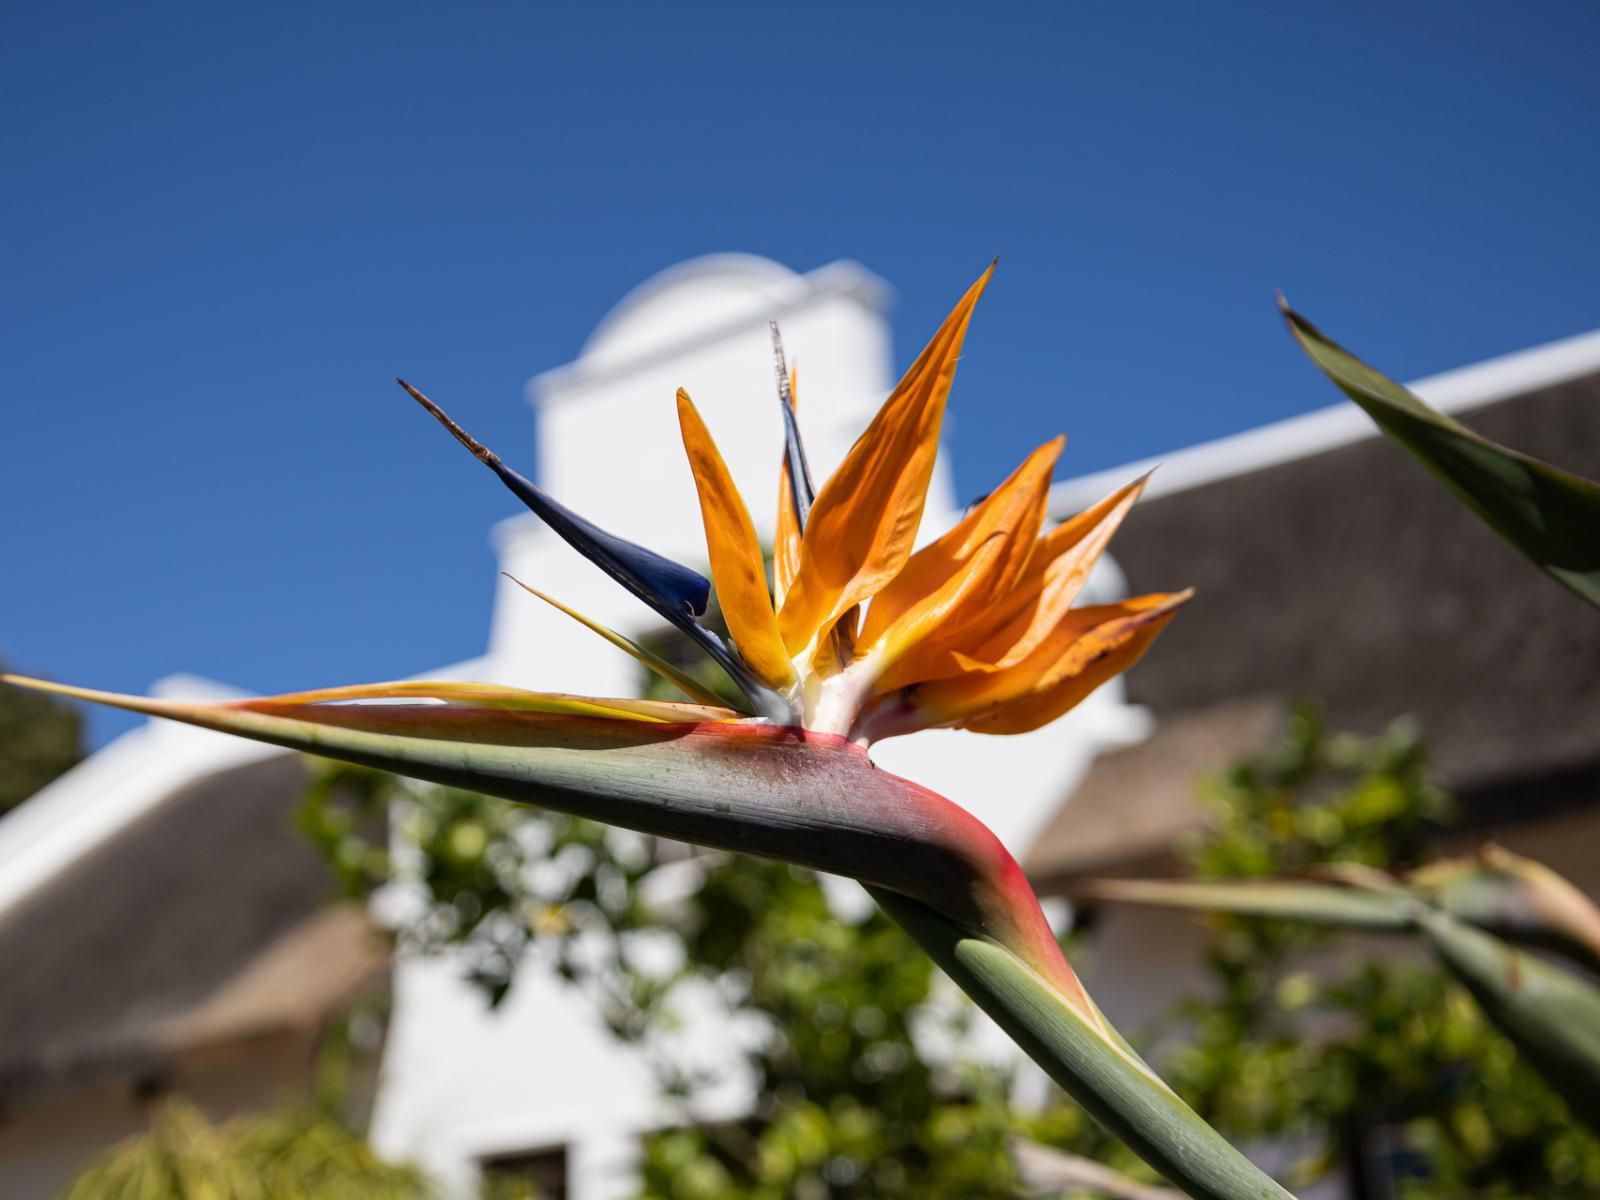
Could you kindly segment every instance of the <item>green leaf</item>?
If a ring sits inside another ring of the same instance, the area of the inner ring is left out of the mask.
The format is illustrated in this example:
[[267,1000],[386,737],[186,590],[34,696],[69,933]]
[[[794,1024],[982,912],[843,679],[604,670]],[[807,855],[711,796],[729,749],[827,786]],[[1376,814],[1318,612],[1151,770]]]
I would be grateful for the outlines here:
[[1553,1089],[1567,1100],[1575,1116],[1600,1132],[1600,989],[1578,976],[1532,956],[1436,910],[1422,910],[1416,919],[1438,956],[1478,1002],[1485,1015],[1498,1027]]
[[1291,334],[1319,368],[1388,435],[1412,453],[1499,534],[1553,578],[1595,606],[1600,607],[1600,485],[1484,438],[1428,406],[1405,388],[1366,365],[1285,305],[1284,314]]
[[1441,860],[1411,871],[1399,879],[1351,864],[1330,864],[1317,870],[1324,878],[1272,878],[1219,881],[1129,879],[1087,881],[1078,892],[1087,899],[1314,923],[1353,929],[1412,931],[1418,904],[1430,906],[1513,943],[1549,950],[1600,974],[1600,909],[1571,883],[1544,865],[1489,843],[1472,857]]
[[1080,891],[1092,899],[1319,923],[1349,928],[1410,930],[1412,902],[1403,894],[1358,889],[1338,884],[1298,880],[1253,880],[1234,882],[1199,882],[1164,880],[1095,880]]
[[[1458,916],[1435,907],[1416,894],[1363,871],[1351,877],[1372,880],[1367,887],[1296,880],[1221,882],[1151,881],[1100,881],[1086,889],[1087,895],[1118,901],[1328,924],[1351,928],[1420,931],[1449,971],[1472,993],[1486,1016],[1513,1042],[1554,1091],[1566,1098],[1576,1114],[1600,1130],[1600,989],[1576,975],[1537,959],[1468,923],[1473,920],[1503,924],[1511,932],[1531,936],[1544,933],[1543,927],[1508,923],[1501,906],[1485,905],[1480,891],[1456,887],[1438,889],[1433,899],[1457,902],[1462,910]],[[1461,876],[1458,863],[1416,873],[1428,881],[1450,882]]]
[[940,967],[1076,1100],[1155,1169],[1196,1200],[1282,1200],[1290,1195],[1196,1114],[1115,1037],[1110,1036],[1017,957],[995,943],[967,933],[922,904],[895,893],[869,887],[876,901],[919,942]]

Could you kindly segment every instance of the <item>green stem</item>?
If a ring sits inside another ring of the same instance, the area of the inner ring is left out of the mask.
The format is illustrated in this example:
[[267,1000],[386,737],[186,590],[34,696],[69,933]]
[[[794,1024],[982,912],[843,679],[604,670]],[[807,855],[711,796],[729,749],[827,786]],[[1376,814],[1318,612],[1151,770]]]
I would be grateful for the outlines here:
[[1259,1169],[1153,1075],[1132,1065],[1125,1050],[1096,1030],[1039,975],[1002,947],[966,932],[920,903],[884,889],[868,888],[881,907],[915,939],[938,965],[1086,1110],[1167,1179],[1196,1200],[1293,1200],[1292,1195]]

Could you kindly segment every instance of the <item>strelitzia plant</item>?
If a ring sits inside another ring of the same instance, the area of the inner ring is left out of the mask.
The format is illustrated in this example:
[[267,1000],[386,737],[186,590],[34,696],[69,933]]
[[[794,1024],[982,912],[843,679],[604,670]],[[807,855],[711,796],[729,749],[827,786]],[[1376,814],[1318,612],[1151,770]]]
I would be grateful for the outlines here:
[[[775,375],[785,438],[770,589],[754,525],[710,434],[686,392],[677,393],[678,416],[703,516],[712,579],[592,525],[515,471],[409,384],[401,385],[553,530],[717,661],[744,696],[734,709],[621,634],[580,619],[687,691],[685,703],[543,693],[472,682],[402,682],[327,689],[223,704],[190,704],[116,695],[9,677],[18,683],[725,850],[752,853],[854,878],[1071,1094],[1166,1177],[1194,1197],[1235,1200],[1288,1195],[1185,1106],[1104,1019],[1067,962],[1021,868],[989,829],[949,799],[874,767],[867,751],[875,740],[941,726],[1004,736],[1048,724],[1141,656],[1190,595],[1181,591],[1075,608],[1088,573],[1144,485],[1137,479],[1082,514],[1045,531],[1047,487],[1064,439],[1049,440],[945,534],[915,548],[949,390],[972,313],[994,267],[967,291],[831,477],[815,488],[795,417],[794,385],[774,330]],[[713,583],[731,636],[727,642],[701,624]]]
[[1298,877],[1227,881],[1103,880],[1084,885],[1082,895],[1111,901],[1306,922],[1357,930],[1419,935],[1449,973],[1471,993],[1486,1017],[1519,1048],[1525,1060],[1568,1102],[1575,1116],[1600,1132],[1600,987],[1578,974],[1524,953],[1519,947],[1536,947],[1557,953],[1593,973],[1600,968],[1600,909],[1570,882],[1547,866],[1489,843],[1471,857],[1442,860],[1397,876],[1351,863],[1325,867]]

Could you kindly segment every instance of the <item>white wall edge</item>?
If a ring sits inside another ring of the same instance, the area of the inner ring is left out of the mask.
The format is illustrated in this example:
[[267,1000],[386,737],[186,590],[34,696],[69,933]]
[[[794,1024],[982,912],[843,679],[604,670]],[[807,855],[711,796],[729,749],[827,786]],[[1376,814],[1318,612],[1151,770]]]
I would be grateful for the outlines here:
[[[1059,482],[1051,490],[1050,510],[1059,517],[1080,511],[1140,475],[1157,468],[1144,494],[1146,499],[1174,493],[1314,455],[1380,435],[1364,411],[1347,402],[1263,425],[1234,435]],[[1600,372],[1600,329],[1418,379],[1406,386],[1442,412],[1457,414]]]

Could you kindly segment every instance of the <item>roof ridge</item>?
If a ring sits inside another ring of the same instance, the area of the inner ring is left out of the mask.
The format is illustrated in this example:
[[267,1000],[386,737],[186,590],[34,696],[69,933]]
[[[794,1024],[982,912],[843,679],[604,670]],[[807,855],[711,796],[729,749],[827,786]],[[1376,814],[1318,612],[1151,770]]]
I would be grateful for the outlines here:
[[[1056,514],[1076,513],[1124,483],[1159,466],[1145,490],[1145,499],[1179,492],[1322,453],[1379,435],[1369,418],[1353,404],[1338,403],[1177,450],[1061,481],[1050,490],[1050,510]],[[1594,330],[1430,375],[1404,385],[1442,412],[1457,414],[1600,372],[1600,330]]]

